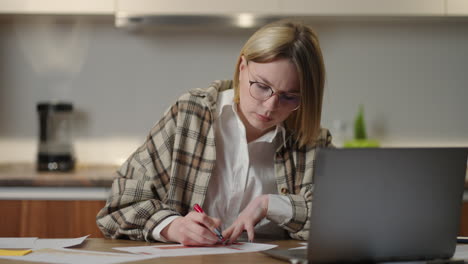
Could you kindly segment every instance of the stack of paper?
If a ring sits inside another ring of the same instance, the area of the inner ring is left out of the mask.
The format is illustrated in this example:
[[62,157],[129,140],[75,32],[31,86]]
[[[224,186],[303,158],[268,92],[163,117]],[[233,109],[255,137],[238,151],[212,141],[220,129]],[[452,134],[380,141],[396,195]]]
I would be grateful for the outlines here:
[[238,243],[230,245],[226,245],[218,244],[220,245],[198,247],[196,246],[186,246],[178,244],[167,245],[153,246],[127,247],[118,247],[113,249],[139,254],[149,255],[163,257],[188,256],[199,255],[222,254],[240,253],[253,252],[261,251],[271,249],[278,246],[277,245],[254,243]]
[[[0,238],[0,248],[11,250],[0,250],[0,259],[8,259],[37,262],[78,264],[79,263],[97,263],[110,264],[141,260],[162,257],[186,256],[197,255],[222,254],[239,253],[260,251],[270,249],[276,247],[276,245],[253,243],[239,243],[231,245],[217,245],[209,247],[190,247],[177,244],[154,246],[130,247],[120,247],[115,249],[135,254],[130,254],[90,251],[85,250],[65,249],[67,247],[81,244],[88,236],[72,239],[48,239],[26,238]],[[30,248],[33,250],[12,250],[11,249],[20,249]]]
[[71,239],[40,239],[36,237],[18,238],[0,238],[0,249],[30,249],[53,248],[61,248],[79,245],[86,239],[89,235],[83,237]]
[[[72,264],[79,263],[100,263],[109,264],[140,260],[150,258],[154,258],[154,256],[144,256],[91,251],[79,250],[65,249],[65,247],[80,245],[88,236],[71,239],[39,239],[35,237],[27,238],[0,238],[0,259],[9,259],[35,262],[58,263],[68,263]],[[19,249],[29,249],[27,250],[17,250]]]
[[16,260],[36,262],[55,263],[79,264],[86,263],[91,263],[110,264],[142,260],[150,258],[154,258],[154,256],[148,256],[125,254],[103,252],[91,251],[68,249],[63,248],[61,249],[39,249],[35,250],[30,254],[23,256],[0,256],[2,258]]

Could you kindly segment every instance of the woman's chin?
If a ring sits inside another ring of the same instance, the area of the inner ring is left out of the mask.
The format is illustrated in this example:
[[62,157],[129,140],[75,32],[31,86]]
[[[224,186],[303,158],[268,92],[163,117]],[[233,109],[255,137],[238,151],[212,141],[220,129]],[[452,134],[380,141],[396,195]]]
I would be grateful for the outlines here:
[[251,122],[252,127],[259,132],[263,133],[262,134],[267,131],[271,130],[274,125],[270,122],[264,122],[256,120],[253,122]]

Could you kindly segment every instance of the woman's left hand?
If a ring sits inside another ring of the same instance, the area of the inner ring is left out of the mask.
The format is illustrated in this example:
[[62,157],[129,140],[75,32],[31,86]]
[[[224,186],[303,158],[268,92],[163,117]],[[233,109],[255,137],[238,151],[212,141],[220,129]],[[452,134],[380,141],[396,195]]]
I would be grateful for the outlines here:
[[249,203],[247,207],[243,210],[233,224],[223,232],[223,237],[231,243],[235,242],[245,229],[247,232],[249,241],[253,241],[254,237],[254,229],[255,225],[267,215],[268,208],[269,196],[267,195],[261,195],[256,198]]

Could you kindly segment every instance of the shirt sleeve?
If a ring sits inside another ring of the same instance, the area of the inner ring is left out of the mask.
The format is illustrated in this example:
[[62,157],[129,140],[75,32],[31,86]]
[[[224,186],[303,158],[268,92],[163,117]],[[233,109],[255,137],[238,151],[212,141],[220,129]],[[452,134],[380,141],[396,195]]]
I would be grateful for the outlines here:
[[165,227],[171,223],[180,216],[171,216],[162,221],[158,226],[156,226],[152,233],[153,239],[162,242],[170,242],[163,236],[162,236],[161,232]]
[[308,150],[304,164],[296,164],[297,167],[305,167],[304,176],[301,180],[296,182],[299,191],[298,193],[285,195],[290,198],[293,210],[293,216],[290,221],[283,226],[289,231],[290,236],[294,239],[303,240],[307,240],[309,236],[310,220],[309,216],[312,209],[314,186],[313,180],[315,157],[315,147],[333,148],[332,139],[331,135],[327,129],[322,128],[319,135],[316,146]]
[[178,104],[174,105],[152,129],[149,134],[145,143],[136,150],[119,169],[113,182],[105,207],[101,209],[96,218],[97,225],[106,237],[115,238],[123,238],[133,240],[139,240],[154,241],[152,234],[154,229],[167,218],[181,214],[163,202],[170,189],[170,174],[172,163],[171,156],[175,134],[178,109]]
[[292,205],[290,199],[286,196],[270,194],[269,197],[267,216],[266,215],[267,219],[271,221],[280,225],[284,225],[286,223],[290,221],[293,215]]

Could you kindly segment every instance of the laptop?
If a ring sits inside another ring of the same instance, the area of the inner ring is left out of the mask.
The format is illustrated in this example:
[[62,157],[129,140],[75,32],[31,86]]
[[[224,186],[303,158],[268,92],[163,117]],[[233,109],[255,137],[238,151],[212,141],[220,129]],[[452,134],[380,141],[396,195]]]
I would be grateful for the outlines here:
[[319,149],[317,155],[314,182],[314,190],[310,220],[310,229],[307,250],[287,250],[275,249],[263,252],[271,256],[297,263],[303,263],[307,259],[309,263],[366,262],[380,262],[426,260],[438,260],[433,263],[462,263],[464,262],[444,261],[453,257],[460,221],[468,153],[468,148],[370,148],[368,149]]

